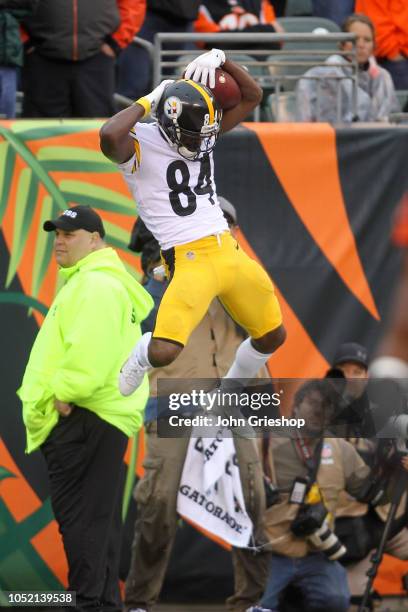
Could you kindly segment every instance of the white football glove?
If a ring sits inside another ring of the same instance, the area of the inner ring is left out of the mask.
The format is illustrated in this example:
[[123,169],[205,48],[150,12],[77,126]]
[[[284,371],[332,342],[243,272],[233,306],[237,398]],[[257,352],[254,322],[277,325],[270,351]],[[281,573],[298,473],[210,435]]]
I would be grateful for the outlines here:
[[207,78],[209,83],[209,87],[211,88],[215,87],[215,69],[223,65],[226,59],[225,54],[222,50],[216,49],[212,49],[212,50],[199,56],[189,63],[186,69],[184,78],[193,80],[197,82],[201,82],[202,84],[207,85]]
[[149,114],[154,115],[165,88],[167,85],[175,81],[171,79],[167,79],[162,81],[153,91],[148,94],[142,97],[135,102],[139,104],[145,109],[145,116]]

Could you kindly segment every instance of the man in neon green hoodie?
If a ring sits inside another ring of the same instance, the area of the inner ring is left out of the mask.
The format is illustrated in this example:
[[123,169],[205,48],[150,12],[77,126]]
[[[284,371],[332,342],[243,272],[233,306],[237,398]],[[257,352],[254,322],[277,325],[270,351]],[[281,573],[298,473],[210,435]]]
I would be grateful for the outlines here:
[[133,435],[143,424],[143,411],[148,395],[148,378],[135,394],[126,398],[120,395],[117,385],[117,375],[129,352],[141,336],[140,323],[149,313],[153,305],[153,299],[126,270],[115,251],[107,246],[103,239],[105,232],[100,216],[88,206],[76,206],[66,210],[56,219],[44,223],[44,231],[55,231],[54,251],[65,283],[52,304],[34,343],[21,387],[18,392],[23,404],[23,417],[27,433],[27,453],[41,447],[48,468],[52,505],[62,536],[69,567],[68,590],[77,592],[77,610],[95,609],[112,612],[121,609],[118,581],[121,517],[121,495],[123,487],[123,458],[127,444],[127,437]]

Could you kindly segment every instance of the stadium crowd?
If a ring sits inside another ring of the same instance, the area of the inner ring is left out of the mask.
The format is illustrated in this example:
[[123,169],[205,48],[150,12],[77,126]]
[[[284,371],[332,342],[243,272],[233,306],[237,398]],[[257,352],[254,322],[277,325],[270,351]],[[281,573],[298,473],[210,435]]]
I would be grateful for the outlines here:
[[[107,117],[115,112],[114,92],[133,100],[143,95],[152,84],[152,65],[147,48],[131,42],[135,36],[149,44],[153,43],[155,34],[159,32],[190,33],[216,33],[223,32],[252,33],[285,32],[279,19],[287,14],[287,1],[280,0],[103,0],[96,17],[91,4],[65,0],[1,0],[0,17],[3,25],[0,41],[0,115],[11,119],[16,114],[16,90],[23,91],[22,116],[27,117]],[[292,118],[302,121],[386,121],[390,113],[400,110],[393,90],[408,90],[408,16],[406,3],[395,0],[354,0],[331,1],[309,0],[309,14],[331,20],[345,31],[356,34],[358,70],[358,113],[350,111],[351,84],[349,64],[351,57],[333,55],[326,59],[326,64],[311,70],[297,88],[297,107]],[[325,111],[331,104],[340,81],[344,103],[340,115]],[[316,89],[323,98],[322,108],[316,120]],[[192,44],[177,43],[177,49],[194,49]],[[359,21],[349,19],[354,12],[365,16]],[[279,43],[270,43],[270,50],[279,47]],[[263,44],[254,42],[252,48],[260,48]]]

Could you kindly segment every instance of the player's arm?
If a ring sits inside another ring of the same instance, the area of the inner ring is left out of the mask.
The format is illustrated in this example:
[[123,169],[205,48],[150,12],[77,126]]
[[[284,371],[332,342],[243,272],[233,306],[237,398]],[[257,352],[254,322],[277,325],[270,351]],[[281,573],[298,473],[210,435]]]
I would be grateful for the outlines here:
[[115,163],[123,163],[129,160],[134,154],[134,140],[130,134],[130,131],[142,118],[155,111],[166,86],[172,80],[165,80],[150,93],[142,97],[129,107],[116,114],[105,122],[100,131],[100,147],[105,156]]
[[231,109],[224,111],[221,126],[221,132],[226,132],[230,130],[248,117],[255,107],[259,105],[262,100],[263,92],[262,88],[259,86],[246,69],[228,59],[227,58],[222,68],[233,77],[239,86],[241,93],[241,99],[240,103]]
[[220,131],[225,132],[230,130],[246,118],[257,105],[261,102],[263,93],[262,89],[244,68],[226,58],[225,54],[222,50],[216,49],[212,50],[195,58],[187,67],[185,73],[185,78],[200,82],[212,88],[215,86],[215,69],[221,67],[235,79],[241,91],[241,102],[233,108],[224,112]]
[[136,123],[142,119],[145,113],[145,109],[137,102],[131,106],[121,111],[105,122],[100,131],[100,147],[105,156],[115,163],[124,163],[133,156],[135,151],[133,139],[129,133]]

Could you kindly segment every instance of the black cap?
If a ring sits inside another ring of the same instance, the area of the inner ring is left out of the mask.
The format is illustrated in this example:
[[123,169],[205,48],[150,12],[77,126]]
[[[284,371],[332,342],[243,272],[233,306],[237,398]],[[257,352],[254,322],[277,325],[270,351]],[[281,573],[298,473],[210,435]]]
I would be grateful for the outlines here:
[[344,363],[350,362],[359,364],[368,369],[368,354],[367,349],[363,346],[357,343],[350,342],[348,343],[344,343],[340,345],[334,357],[333,362],[333,366],[340,365]]
[[105,231],[102,220],[98,213],[89,206],[82,205],[78,205],[65,210],[57,219],[44,221],[43,229],[48,232],[54,231],[58,228],[67,231],[74,231],[79,229],[83,229],[90,232],[98,232],[102,239],[105,235]]

